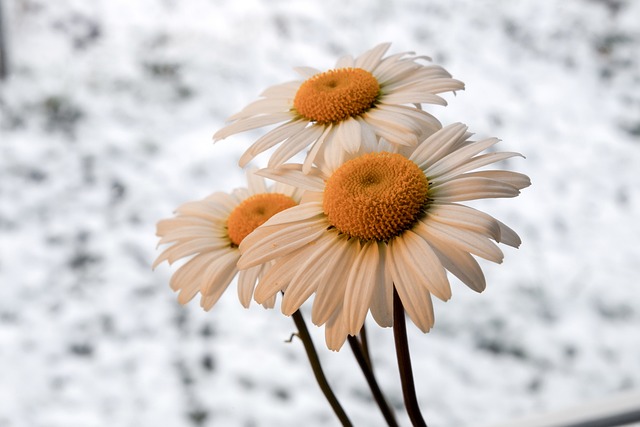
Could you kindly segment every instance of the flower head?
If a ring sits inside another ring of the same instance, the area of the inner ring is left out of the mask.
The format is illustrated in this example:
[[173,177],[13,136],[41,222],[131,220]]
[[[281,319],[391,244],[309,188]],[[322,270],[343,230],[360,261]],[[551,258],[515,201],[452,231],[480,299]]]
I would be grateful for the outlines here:
[[[199,291],[202,295],[201,306],[207,311],[216,303],[238,272],[236,264],[240,256],[238,247],[251,232],[275,214],[297,205],[300,199],[300,191],[286,184],[278,183],[268,188],[263,179],[249,172],[247,176],[249,184],[248,188],[239,188],[230,193],[217,192],[200,201],[188,202],[177,208],[175,217],[159,221],[157,225],[157,234],[160,238],[159,244],[171,244],[155,259],[154,268],[165,260],[170,264],[178,260],[191,257],[172,276],[170,283],[172,289],[179,292],[178,301],[182,304],[189,302]],[[271,262],[241,271],[238,280],[238,296],[244,307],[249,306],[256,283],[268,270]],[[275,297],[263,300],[264,307],[274,307]]]
[[391,44],[385,43],[377,46],[355,59],[350,56],[342,57],[333,69],[324,72],[308,67],[296,69],[306,80],[293,81],[272,87],[263,92],[261,98],[229,118],[231,123],[214,134],[214,140],[223,139],[235,133],[270,125],[281,124],[257,140],[241,157],[240,166],[244,165],[261,152],[281,143],[270,159],[269,167],[277,167],[307,147],[311,147],[302,168],[307,173],[318,155],[342,161],[346,153],[355,153],[364,144],[383,138],[395,149],[414,145],[442,127],[436,118],[419,108],[422,103],[446,105],[446,101],[436,94],[464,89],[464,83],[451,78],[450,74],[440,66],[420,64],[419,59],[430,59],[405,52],[382,58]]
[[313,294],[312,321],[318,325],[326,324],[327,347],[338,350],[348,334],[355,335],[359,332],[369,311],[380,326],[392,326],[392,296],[394,286],[409,317],[424,333],[432,327],[434,318],[431,294],[445,301],[452,296],[446,269],[475,291],[481,292],[485,287],[485,278],[474,255],[497,263],[502,262],[503,254],[496,242],[518,247],[521,241],[515,232],[491,216],[457,202],[486,198],[514,197],[531,183],[526,175],[504,170],[474,170],[520,154],[504,152],[481,153],[499,141],[494,138],[473,142],[464,124],[452,124],[435,133],[420,144],[408,158],[397,153],[381,151],[355,155],[340,165],[314,169],[305,176],[300,165],[289,165],[261,171],[264,176],[303,187],[307,190],[300,205],[275,215],[240,244],[242,256],[237,264],[241,269],[276,260],[274,265],[257,286],[254,297],[259,303],[284,290],[282,312],[291,315]]

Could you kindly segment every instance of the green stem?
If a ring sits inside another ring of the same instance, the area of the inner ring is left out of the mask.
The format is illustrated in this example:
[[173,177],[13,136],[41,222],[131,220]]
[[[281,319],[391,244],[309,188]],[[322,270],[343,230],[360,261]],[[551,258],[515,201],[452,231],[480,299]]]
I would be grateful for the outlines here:
[[317,381],[326,398],[343,426],[348,427],[352,427],[352,424],[333,392],[327,381],[321,366],[316,350],[301,313],[299,310],[291,315],[298,330],[298,336],[302,341],[311,366]]
[[398,425],[393,412],[389,406],[378,384],[371,367],[370,360],[366,357],[361,344],[356,337],[349,335],[348,340],[355,357],[365,377],[373,396],[381,411],[389,427],[398,427]]
[[403,306],[397,291],[394,286],[393,301],[393,327],[395,344],[405,406],[410,419],[414,427],[427,427],[426,423],[423,418],[418,405],[414,383],[407,337],[405,315]]

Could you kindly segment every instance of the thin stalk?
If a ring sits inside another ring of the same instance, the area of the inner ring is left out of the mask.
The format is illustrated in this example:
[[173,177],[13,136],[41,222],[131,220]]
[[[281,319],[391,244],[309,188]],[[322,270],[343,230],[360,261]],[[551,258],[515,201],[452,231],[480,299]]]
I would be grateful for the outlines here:
[[348,335],[348,339],[349,343],[355,357],[365,377],[373,396],[381,411],[389,427],[398,427],[398,425],[393,412],[387,402],[379,386],[371,368],[370,362],[366,357],[361,344],[355,336]]
[[371,370],[373,370],[369,352],[368,340],[365,325],[363,324],[359,335],[360,337],[360,341],[364,357]]
[[393,327],[395,344],[405,406],[410,419],[414,427],[427,427],[420,410],[417,400],[412,370],[406,330],[406,325],[404,309],[398,294],[394,286],[393,303]]
[[336,415],[344,427],[352,427],[352,424],[333,392],[327,381],[320,363],[316,350],[301,313],[299,310],[291,315],[298,330],[298,336],[302,341],[317,382]]

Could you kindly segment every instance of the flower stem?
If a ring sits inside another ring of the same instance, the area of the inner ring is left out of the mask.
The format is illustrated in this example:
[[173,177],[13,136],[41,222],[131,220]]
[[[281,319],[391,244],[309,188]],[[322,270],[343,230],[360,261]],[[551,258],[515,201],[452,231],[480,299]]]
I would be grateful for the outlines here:
[[327,381],[321,366],[316,350],[301,313],[299,310],[291,315],[298,330],[298,336],[302,341],[311,366],[317,381],[326,398],[343,426],[348,427],[352,427],[352,424],[333,392]]
[[359,334],[360,338],[360,341],[364,357],[371,370],[373,370],[373,369],[369,353],[368,339],[367,336],[365,325],[363,324]]
[[422,416],[417,400],[412,370],[406,330],[405,314],[403,306],[397,291],[394,286],[393,301],[393,327],[395,344],[405,406],[410,419],[414,427],[428,427]]
[[378,384],[373,372],[370,361],[363,351],[363,347],[356,337],[349,335],[348,340],[355,357],[365,377],[373,396],[381,411],[389,427],[398,427],[398,425],[393,412],[389,406]]

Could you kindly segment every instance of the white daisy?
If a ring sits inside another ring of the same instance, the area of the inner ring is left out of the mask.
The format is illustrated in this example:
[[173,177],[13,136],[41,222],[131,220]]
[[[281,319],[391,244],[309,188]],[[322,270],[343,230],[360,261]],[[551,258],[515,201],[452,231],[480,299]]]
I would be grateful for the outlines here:
[[381,327],[393,326],[392,297],[394,285],[409,317],[424,333],[432,327],[434,318],[431,294],[446,302],[451,295],[446,269],[475,291],[481,292],[485,287],[485,278],[475,256],[501,263],[504,255],[495,242],[517,247],[521,241],[514,231],[487,214],[457,202],[486,198],[516,197],[531,182],[524,174],[502,170],[474,170],[520,154],[499,152],[480,154],[499,141],[494,138],[473,142],[464,124],[453,124],[437,132],[420,144],[408,158],[396,153],[381,151],[354,156],[342,165],[323,170],[314,168],[305,176],[300,165],[285,165],[279,168],[259,171],[262,175],[307,189],[301,204],[274,216],[245,239],[240,246],[242,256],[237,265],[242,270],[275,260],[275,264],[257,286],[254,297],[260,304],[283,290],[282,312],[291,316],[313,293],[312,320],[316,325],[326,324],[326,340],[329,348],[338,351],[348,334],[355,335],[359,332],[369,310]]
[[[300,199],[300,190],[279,182],[268,188],[263,178],[249,172],[247,176],[249,188],[239,188],[229,193],[217,192],[202,200],[185,203],[176,209],[176,217],[159,221],[157,225],[157,235],[161,238],[158,244],[171,244],[157,258],[153,264],[153,269],[164,260],[171,264],[180,259],[191,258],[171,276],[170,285],[174,291],[179,291],[178,300],[181,304],[187,304],[199,291],[201,295],[201,306],[207,311],[216,303],[238,272],[236,264],[240,256],[238,247],[246,236],[276,213],[297,205]],[[238,296],[243,306],[249,306],[256,283],[269,269],[271,262],[240,271],[238,282]],[[273,307],[276,298],[268,298],[261,303],[266,307]]]
[[241,157],[239,165],[244,166],[258,154],[280,143],[270,159],[268,167],[276,167],[311,145],[302,170],[307,174],[317,155],[340,157],[344,152],[355,153],[364,139],[379,140],[372,135],[386,140],[394,146],[412,146],[442,127],[437,119],[420,108],[422,103],[446,105],[446,101],[436,94],[464,89],[464,83],[453,79],[445,69],[436,65],[423,65],[418,60],[430,58],[405,52],[382,58],[391,44],[385,42],[358,57],[346,56],[337,61],[335,68],[324,72],[306,66],[295,69],[307,80],[298,80],[271,87],[262,93],[261,98],[229,118],[230,123],[213,136],[215,142],[233,134],[270,125],[281,124],[257,140]]

